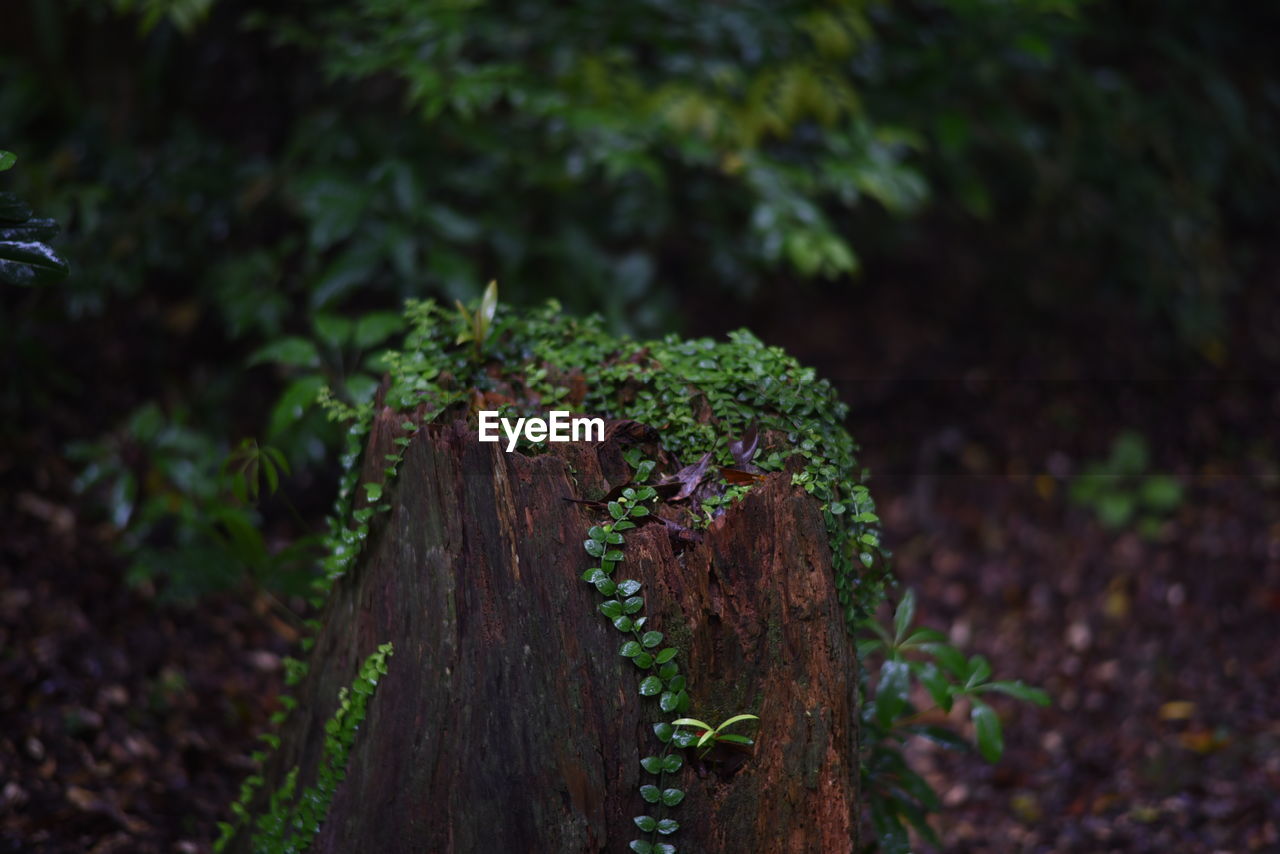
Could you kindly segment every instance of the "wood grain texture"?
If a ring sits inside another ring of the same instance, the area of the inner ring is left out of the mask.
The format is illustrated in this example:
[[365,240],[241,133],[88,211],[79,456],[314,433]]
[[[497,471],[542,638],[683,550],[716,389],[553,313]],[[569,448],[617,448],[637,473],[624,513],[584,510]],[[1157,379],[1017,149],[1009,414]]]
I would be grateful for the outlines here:
[[[312,849],[319,852],[622,852],[637,834],[631,817],[654,811],[639,797],[640,757],[660,751],[650,724],[663,718],[655,701],[636,694],[640,672],[617,652],[624,639],[595,609],[602,597],[578,578],[590,562],[581,544],[599,512],[562,499],[602,494],[619,470],[616,446],[557,445],[546,455],[527,457],[476,441],[474,428],[460,423],[424,426],[407,449],[398,477],[385,496],[393,508],[372,531],[363,559],[333,590],[299,700],[267,779],[277,783],[296,762],[309,782],[323,741],[323,726],[363,658],[388,639],[396,648],[352,751],[348,772]],[[855,849],[857,809],[855,661],[836,602],[827,538],[818,505],[781,474],[771,476],[722,517],[700,543],[677,554],[662,524],[630,531],[616,577],[642,581],[650,628],[665,632],[689,681],[693,716],[714,722],[743,711],[761,715],[755,752],[732,774],[686,766],[670,783],[686,790],[686,801],[671,812],[682,828],[672,839],[682,852],[847,852]],[[376,421],[367,458],[380,461],[401,419],[386,411]]]

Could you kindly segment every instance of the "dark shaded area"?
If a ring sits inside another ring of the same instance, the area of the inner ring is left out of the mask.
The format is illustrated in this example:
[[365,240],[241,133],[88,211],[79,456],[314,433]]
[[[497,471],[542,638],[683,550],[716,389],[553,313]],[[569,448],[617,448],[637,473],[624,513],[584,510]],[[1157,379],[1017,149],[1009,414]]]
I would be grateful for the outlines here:
[[[818,317],[797,305],[773,305],[749,321],[769,320],[767,336],[842,379],[903,585],[918,591],[921,623],[946,630],[955,643],[990,656],[995,672],[1019,676],[1050,691],[1056,704],[1044,711],[1005,702],[1008,753],[996,767],[921,744],[914,753],[946,804],[937,826],[948,851],[1272,851],[1280,844],[1280,698],[1280,654],[1273,639],[1280,620],[1280,388],[1267,342],[1280,328],[1274,276],[1255,281],[1234,325],[1255,355],[1236,372],[1154,357],[1126,319],[1101,316],[1089,337],[1075,337],[1064,318],[1023,327],[1004,312],[974,310],[978,301],[957,300],[954,279],[944,288],[875,287],[869,299],[826,302]],[[1175,473],[1186,486],[1186,498],[1150,539],[1133,528],[1111,530],[1067,497],[1085,462],[1104,456],[1117,430],[1139,429],[1152,445],[1152,473]],[[883,334],[840,336],[868,314],[877,318]]]

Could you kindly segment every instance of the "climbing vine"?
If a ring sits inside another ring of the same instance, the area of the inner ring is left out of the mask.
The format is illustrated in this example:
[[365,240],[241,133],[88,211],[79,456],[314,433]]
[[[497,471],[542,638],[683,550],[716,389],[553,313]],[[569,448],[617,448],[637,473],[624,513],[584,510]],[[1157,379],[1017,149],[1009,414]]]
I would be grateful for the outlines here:
[[[662,713],[685,711],[691,706],[686,677],[680,673],[677,648],[663,645],[664,633],[646,628],[648,617],[639,614],[646,607],[640,582],[630,579],[615,581],[613,574],[623,559],[624,532],[636,527],[635,520],[651,516],[650,504],[658,495],[652,486],[643,485],[650,477],[657,463],[641,458],[639,450],[632,448],[625,456],[633,471],[632,482],[640,487],[624,487],[617,499],[605,502],[609,518],[589,528],[583,549],[600,563],[582,573],[582,580],[594,586],[605,599],[597,609],[620,632],[629,637],[618,651],[643,673],[637,689],[642,698],[657,697]],[[640,759],[641,769],[655,781],[642,783],[639,792],[646,803],[669,810],[680,804],[686,795],[682,789],[666,786],[666,778],[679,772],[685,762],[681,754],[671,751],[704,744],[713,737],[742,739],[740,743],[751,744],[752,740],[720,733],[725,726],[757,717],[753,715],[737,715],[715,729],[695,719],[685,718],[654,724],[653,731],[661,746],[661,752]],[[632,819],[639,830],[650,837],[630,840],[629,848],[637,854],[676,854],[675,844],[661,839],[678,831],[679,823],[673,818],[645,814]],[[700,732],[690,731],[690,726],[701,726]]]
[[[298,854],[310,846],[326,816],[337,787],[345,777],[348,759],[357,732],[366,715],[368,703],[382,675],[387,673],[387,660],[393,653],[393,644],[384,642],[365,660],[351,686],[340,688],[337,709],[324,727],[325,737],[320,765],[314,783],[299,793],[297,789],[299,768],[295,766],[287,774],[280,788],[271,794],[266,810],[254,819],[249,812],[249,804],[265,780],[260,774],[252,775],[242,786],[239,797],[231,807],[235,822],[219,822],[220,836],[214,846],[215,852],[222,852],[240,827],[251,827],[251,850],[256,854]],[[269,736],[268,741],[273,748],[279,746],[278,736]],[[260,762],[266,757],[260,753],[257,758]]]

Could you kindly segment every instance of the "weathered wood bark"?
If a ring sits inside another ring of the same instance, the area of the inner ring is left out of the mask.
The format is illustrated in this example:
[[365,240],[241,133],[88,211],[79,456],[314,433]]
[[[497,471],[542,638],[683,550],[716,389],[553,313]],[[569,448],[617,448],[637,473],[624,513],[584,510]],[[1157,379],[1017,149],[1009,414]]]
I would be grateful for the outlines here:
[[[459,424],[427,426],[414,437],[389,496],[393,508],[373,532],[361,562],[334,589],[292,719],[267,781],[277,785],[287,768],[300,764],[302,784],[313,776],[327,718],[361,662],[379,644],[391,640],[396,648],[352,751],[347,773],[312,849],[321,852],[622,852],[637,834],[631,817],[654,812],[638,794],[641,757],[660,750],[650,724],[669,717],[636,693],[639,671],[617,653],[624,638],[597,611],[600,595],[578,578],[590,562],[581,543],[599,513],[562,499],[602,495],[624,469],[612,445],[557,445],[551,454],[527,458],[476,440],[474,427]],[[845,852],[854,850],[857,818],[855,661],[837,605],[827,538],[818,505],[780,473],[759,485],[698,543],[677,554],[662,524],[631,530],[617,577],[641,580],[651,624],[679,647],[696,717],[717,722],[727,715],[752,711],[761,717],[754,755],[729,777],[713,772],[701,778],[689,764],[674,779],[688,796],[672,813],[682,827],[672,839],[682,852]],[[398,418],[386,412],[375,430],[369,471],[377,471]]]

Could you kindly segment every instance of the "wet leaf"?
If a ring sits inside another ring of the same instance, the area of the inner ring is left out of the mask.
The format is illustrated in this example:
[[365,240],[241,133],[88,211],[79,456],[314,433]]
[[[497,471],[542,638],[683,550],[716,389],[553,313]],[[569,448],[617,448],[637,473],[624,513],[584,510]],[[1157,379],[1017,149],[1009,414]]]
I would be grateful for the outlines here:
[[728,447],[731,455],[738,466],[744,468],[750,464],[759,449],[759,434],[758,425],[753,423],[744,433],[740,439],[730,442]]

